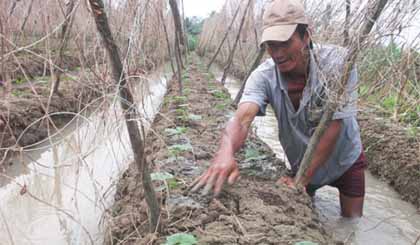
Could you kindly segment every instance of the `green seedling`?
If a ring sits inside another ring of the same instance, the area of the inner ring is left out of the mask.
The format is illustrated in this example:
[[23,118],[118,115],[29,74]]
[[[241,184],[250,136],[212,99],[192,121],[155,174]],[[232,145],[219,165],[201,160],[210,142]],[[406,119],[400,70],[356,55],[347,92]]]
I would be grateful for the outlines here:
[[192,151],[192,146],[189,144],[178,144],[168,147],[168,149],[169,153],[173,156],[177,157],[178,156],[182,153]]
[[191,94],[191,89],[190,88],[186,88],[184,89],[183,90],[183,94],[186,96]]
[[302,242],[298,242],[293,245],[318,245],[320,244],[309,241],[300,241]]
[[211,91],[212,95],[217,98],[226,100],[227,99],[231,98],[230,97],[227,93],[222,92],[224,91],[217,90],[213,90],[215,91]]
[[257,149],[253,148],[246,148],[245,153],[245,160],[246,162],[251,161],[261,160],[266,158],[266,156],[265,155],[260,153]]
[[166,172],[155,172],[150,174],[152,181],[165,181],[169,179],[173,179],[175,177],[171,174]]
[[416,138],[420,130],[420,128],[413,126],[409,127],[407,129],[408,136],[412,138]]
[[197,239],[193,235],[185,233],[177,233],[167,237],[166,242],[164,245],[194,245],[198,243]]
[[397,101],[395,96],[391,96],[384,98],[384,100],[382,101],[382,105],[384,109],[390,110],[394,108],[396,104],[396,100]]
[[189,78],[189,74],[188,73],[184,73],[182,76],[182,78],[184,81]]
[[205,74],[207,74],[207,79],[210,80],[215,80],[215,77],[213,73],[210,72]]
[[175,103],[186,103],[188,99],[186,96],[174,96],[173,99]]
[[152,173],[151,176],[152,181],[159,181],[163,182],[163,185],[160,186],[155,189],[155,191],[169,190],[178,188],[179,186],[179,184],[173,175],[169,173],[165,172],[154,172],[156,173]]
[[22,92],[18,90],[15,90],[11,92],[12,95],[16,97],[19,97],[23,95],[23,92]]
[[222,103],[217,105],[214,107],[218,110],[222,110],[226,109],[227,105],[226,103]]
[[169,136],[179,135],[183,134],[187,132],[187,128],[183,127],[178,127],[174,128],[168,128],[164,130],[165,134]]
[[24,79],[20,78],[16,78],[18,79],[12,81],[12,83],[17,85],[22,84],[25,82]]
[[189,114],[188,117],[189,120],[194,121],[198,121],[202,120],[202,116],[201,115]]

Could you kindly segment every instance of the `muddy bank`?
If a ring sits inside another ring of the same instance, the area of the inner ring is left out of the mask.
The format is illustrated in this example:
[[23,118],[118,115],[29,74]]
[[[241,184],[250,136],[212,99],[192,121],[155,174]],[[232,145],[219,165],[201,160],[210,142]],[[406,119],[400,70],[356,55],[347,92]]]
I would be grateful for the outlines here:
[[368,168],[372,174],[394,187],[396,191],[400,193],[403,199],[412,203],[420,209],[420,135],[411,133],[406,129],[394,123],[387,119],[381,118],[377,118],[372,114],[365,113],[360,116],[359,122],[362,134],[362,138],[369,163]]
[[177,82],[171,83],[162,108],[155,119],[147,140],[148,161],[153,164],[153,175],[162,209],[161,222],[164,228],[160,234],[148,235],[146,208],[136,171],[133,165],[124,173],[118,184],[115,203],[109,212],[108,222],[109,232],[106,238],[108,244],[162,244],[169,235],[183,232],[193,234],[200,244],[294,244],[301,241],[309,241],[325,244],[333,243],[330,235],[325,231],[313,210],[310,198],[306,195],[283,186],[277,186],[273,183],[280,176],[286,174],[286,170],[282,162],[274,157],[273,152],[252,133],[243,149],[237,156],[241,169],[242,178],[237,184],[224,190],[218,199],[187,193],[187,186],[208,166],[212,156],[216,149],[220,131],[231,115],[230,97],[226,90],[216,82],[208,79],[213,76],[202,72],[204,65],[197,61],[188,68],[184,78],[184,96],[178,96]]
[[[40,55],[38,56],[30,54],[26,54],[18,55],[16,59],[12,59],[6,63],[6,67],[4,68],[8,73],[10,79],[18,83],[27,79],[33,79],[40,76],[47,76],[51,75],[51,68],[50,60],[43,58],[48,56],[40,52]],[[91,67],[95,62],[95,56],[91,55],[82,58],[78,57],[76,51],[71,51],[73,55],[65,54],[64,53],[62,63],[59,67],[65,71],[73,70],[78,67]],[[105,60],[102,58],[96,58],[103,62]]]
[[[53,95],[49,103],[50,82],[41,82],[32,83],[33,87],[28,84],[13,87],[10,94],[6,94],[0,100],[0,148],[0,167],[2,172],[11,163],[10,157],[14,152],[18,152],[20,147],[31,145],[47,137],[50,132],[55,132],[55,127],[59,128],[69,121],[74,116],[70,113],[77,113],[93,100],[102,95],[100,91],[89,85],[88,82],[76,81],[66,81],[61,83],[60,90],[60,95]],[[51,121],[47,119],[47,115],[56,113],[61,112],[63,114],[51,115]]]

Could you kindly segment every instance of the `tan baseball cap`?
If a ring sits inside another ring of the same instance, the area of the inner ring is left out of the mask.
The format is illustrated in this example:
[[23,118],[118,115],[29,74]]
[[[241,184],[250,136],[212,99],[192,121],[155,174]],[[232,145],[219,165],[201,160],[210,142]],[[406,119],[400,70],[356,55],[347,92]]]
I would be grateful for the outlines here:
[[300,0],[275,0],[267,5],[263,18],[263,32],[261,41],[260,46],[267,41],[287,41],[292,35],[296,29],[298,24],[308,24],[308,21],[305,15],[304,11],[304,7]]

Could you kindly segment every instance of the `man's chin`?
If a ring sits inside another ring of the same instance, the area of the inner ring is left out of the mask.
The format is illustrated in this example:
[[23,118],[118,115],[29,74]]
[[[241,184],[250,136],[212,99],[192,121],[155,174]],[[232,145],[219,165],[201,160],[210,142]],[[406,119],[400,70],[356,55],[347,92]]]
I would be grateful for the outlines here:
[[279,69],[280,72],[284,73],[291,72],[294,68],[295,66],[290,62],[285,62],[287,63],[279,64],[277,65]]

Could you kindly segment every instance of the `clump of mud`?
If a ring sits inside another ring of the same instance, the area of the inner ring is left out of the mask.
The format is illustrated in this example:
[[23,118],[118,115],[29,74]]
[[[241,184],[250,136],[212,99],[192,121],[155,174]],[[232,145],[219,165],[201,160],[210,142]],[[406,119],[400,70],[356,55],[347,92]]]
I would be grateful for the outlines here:
[[184,95],[179,97],[176,81],[171,83],[161,111],[155,119],[147,139],[148,162],[152,163],[155,174],[171,176],[164,181],[154,181],[159,190],[158,195],[161,205],[161,217],[162,231],[152,235],[148,232],[147,209],[143,196],[138,174],[133,164],[123,175],[118,184],[115,203],[111,209],[107,218],[109,231],[106,240],[106,244],[163,244],[167,236],[178,233],[192,233],[197,239],[199,244],[294,244],[301,241],[310,241],[322,244],[333,244],[331,236],[325,231],[312,208],[311,200],[307,195],[282,185],[276,186],[274,181],[287,172],[283,164],[268,147],[252,133],[242,150],[236,156],[241,168],[241,179],[234,186],[227,186],[218,198],[189,193],[187,186],[207,168],[217,146],[221,130],[231,114],[230,97],[222,85],[214,81],[208,81],[209,76],[199,71],[200,65],[195,61],[184,76]]
[[403,199],[412,203],[420,208],[420,135],[414,135],[404,128],[383,118],[376,118],[370,114],[364,114],[359,121],[362,134],[362,138],[369,163],[368,168],[372,173],[395,188],[396,191],[400,193]]

